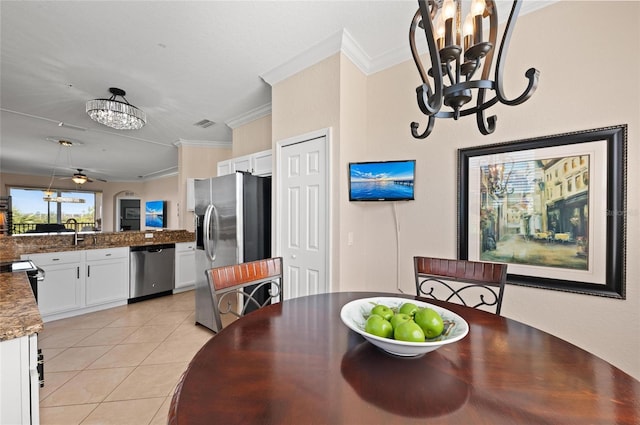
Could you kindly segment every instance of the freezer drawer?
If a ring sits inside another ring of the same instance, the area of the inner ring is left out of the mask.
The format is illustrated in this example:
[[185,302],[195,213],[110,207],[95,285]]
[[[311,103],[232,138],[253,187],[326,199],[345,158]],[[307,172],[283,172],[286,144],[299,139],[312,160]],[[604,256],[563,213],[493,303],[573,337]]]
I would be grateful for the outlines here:
[[175,244],[165,244],[161,245],[136,246],[130,248],[130,299],[145,297],[156,294],[161,294],[168,291],[172,292],[174,288],[175,276]]

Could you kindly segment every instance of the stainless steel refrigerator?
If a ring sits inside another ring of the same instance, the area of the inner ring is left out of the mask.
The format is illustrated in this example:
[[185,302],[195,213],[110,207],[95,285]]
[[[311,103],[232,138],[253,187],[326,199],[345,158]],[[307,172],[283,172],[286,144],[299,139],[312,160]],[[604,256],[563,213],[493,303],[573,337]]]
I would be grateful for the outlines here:
[[252,261],[270,257],[271,253],[271,178],[254,176],[247,173],[237,172],[233,174],[195,181],[194,193],[195,197],[196,257],[195,322],[216,332],[220,331],[213,316],[213,299],[205,274],[205,270],[216,267]]

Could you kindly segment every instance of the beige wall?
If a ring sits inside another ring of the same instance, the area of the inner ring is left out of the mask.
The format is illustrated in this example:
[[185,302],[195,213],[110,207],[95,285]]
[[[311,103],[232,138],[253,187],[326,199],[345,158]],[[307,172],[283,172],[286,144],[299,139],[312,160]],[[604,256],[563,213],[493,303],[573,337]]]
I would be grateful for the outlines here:
[[[179,225],[179,216],[178,207],[179,203],[178,184],[178,174],[173,176],[165,177],[146,181],[143,183],[141,208],[144,209],[144,203],[148,201],[163,200],[167,202],[167,228],[176,230],[181,228]],[[143,220],[141,229],[145,229]]]
[[[335,55],[275,85],[272,92],[273,142],[322,128],[332,128],[332,265],[332,289],[337,290],[369,290],[414,292],[412,262],[413,255],[429,255],[455,258],[457,253],[457,149],[462,148],[628,123],[627,259],[637,259],[640,240],[640,200],[638,196],[640,153],[637,141],[640,121],[640,86],[635,76],[640,75],[640,58],[630,52],[640,52],[640,3],[634,2],[572,2],[562,1],[520,18],[506,59],[505,80],[506,97],[515,98],[526,86],[525,71],[534,65],[541,73],[539,88],[529,101],[516,107],[497,105],[488,112],[499,116],[495,134],[483,136],[478,132],[473,116],[455,122],[438,120],[431,136],[425,140],[413,140],[409,126],[411,120],[426,123],[416,104],[415,88],[419,83],[418,73],[411,60],[366,78],[366,91],[362,91],[358,72],[346,65],[344,56]],[[627,260],[627,300],[621,300],[509,285],[505,293],[503,314],[564,338],[605,359],[640,379],[640,291],[638,287],[639,263]],[[416,201],[394,204],[389,203],[357,204],[347,202],[346,165],[351,160],[417,159]],[[366,110],[366,132],[359,134],[359,108]],[[348,232],[353,232],[353,246],[346,246]]]
[[[498,105],[488,112],[499,116],[495,134],[483,137],[477,130],[474,117],[462,118],[459,122],[437,120],[433,134],[423,141],[413,140],[408,130],[411,120],[421,121],[421,131],[425,122],[415,102],[415,88],[419,83],[417,71],[411,62],[405,63],[370,77],[368,96],[368,142],[366,155],[367,159],[396,157],[400,151],[404,158],[417,158],[416,201],[397,205],[400,227],[400,286],[407,292],[413,291],[411,258],[415,255],[456,257],[457,179],[456,149],[628,123],[627,300],[620,300],[508,285],[502,310],[504,315],[532,325],[568,340],[609,361],[640,379],[640,298],[638,253],[640,234],[639,164],[640,85],[637,78],[625,78],[640,75],[640,57],[629,52],[640,52],[640,3],[631,2],[588,2],[561,2],[519,18],[506,63],[507,97],[514,98],[526,87],[524,72],[533,65],[541,71],[539,89],[527,103],[513,107]],[[395,263],[395,229],[391,205],[368,205],[365,234],[354,239],[363,242],[358,248],[365,249],[369,265],[364,281],[369,289],[392,290],[394,279],[389,269]]]
[[[340,131],[340,64],[342,59],[340,55],[334,55],[273,86],[272,91],[272,126],[274,146],[280,141],[296,136],[331,127],[330,144],[330,159],[332,177],[338,172],[339,161]],[[330,203],[331,247],[330,251],[331,261],[331,270],[330,289],[339,290],[339,246],[335,243],[339,238],[339,204],[333,195]],[[334,194],[339,194],[339,179],[332,178],[330,182],[331,187],[330,192]],[[273,200],[277,199],[277,182],[273,187]],[[273,181],[278,182],[277,170],[274,166],[273,175]]]
[[[366,254],[358,242],[364,233],[367,218],[362,204],[348,202],[348,161],[363,161],[363,154],[367,144],[367,111],[368,107],[367,78],[355,65],[343,56],[340,57],[340,143],[334,145],[335,151],[333,157],[337,161],[333,164],[334,188],[338,197],[334,199],[339,210],[339,215],[334,221],[333,226],[336,242],[334,256],[334,265],[337,270],[338,277],[334,285],[334,290],[350,290],[363,289],[365,285],[362,279],[363,271],[370,267]],[[353,239],[353,244],[349,246],[349,239]]]
[[232,157],[237,157],[272,149],[272,141],[271,137],[272,131],[271,118],[270,114],[233,129],[232,134],[233,145],[232,146]]
[[178,197],[179,201],[178,216],[178,225],[180,229],[185,229],[190,231],[194,231],[194,213],[186,211],[186,184],[187,178],[205,178],[217,176],[217,162],[232,158],[232,149],[228,147],[195,146],[183,143],[179,145],[178,150],[179,172],[177,185]]

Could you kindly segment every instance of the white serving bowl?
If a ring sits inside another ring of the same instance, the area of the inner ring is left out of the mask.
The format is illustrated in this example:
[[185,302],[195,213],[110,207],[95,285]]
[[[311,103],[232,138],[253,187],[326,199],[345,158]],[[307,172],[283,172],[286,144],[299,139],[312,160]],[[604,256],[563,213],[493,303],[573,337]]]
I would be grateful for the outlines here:
[[[407,298],[391,297],[373,297],[355,300],[348,303],[343,306],[340,313],[341,319],[345,325],[362,336],[373,344],[387,352],[398,356],[411,357],[419,356],[439,348],[444,345],[455,342],[465,337],[469,330],[468,323],[460,316],[444,308],[424,302]],[[380,337],[365,332],[365,321],[374,305],[383,304],[397,311],[402,304],[410,302],[420,307],[430,307],[441,315],[445,324],[445,332],[440,337],[423,342],[408,342]]]

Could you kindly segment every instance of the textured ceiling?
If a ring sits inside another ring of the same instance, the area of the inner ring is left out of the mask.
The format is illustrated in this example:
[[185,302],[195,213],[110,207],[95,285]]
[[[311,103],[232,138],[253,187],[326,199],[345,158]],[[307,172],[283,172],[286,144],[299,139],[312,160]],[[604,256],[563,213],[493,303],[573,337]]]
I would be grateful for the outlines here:
[[[231,125],[256,110],[269,110],[272,89],[261,77],[345,30],[368,62],[383,68],[390,61],[409,60],[408,25],[418,5],[415,1],[389,1],[1,1],[0,120],[0,169],[4,172],[50,176],[55,165],[57,175],[71,175],[74,168],[82,168],[91,177],[113,181],[134,181],[177,171],[177,141],[218,144],[231,143]],[[149,124],[136,131],[117,131],[94,122],[85,114],[85,103],[88,99],[109,97],[108,87],[126,89],[128,101],[146,112]],[[57,139],[69,139],[76,144],[70,149],[59,149]],[[214,121],[215,125],[204,129],[193,125],[203,119]]]

